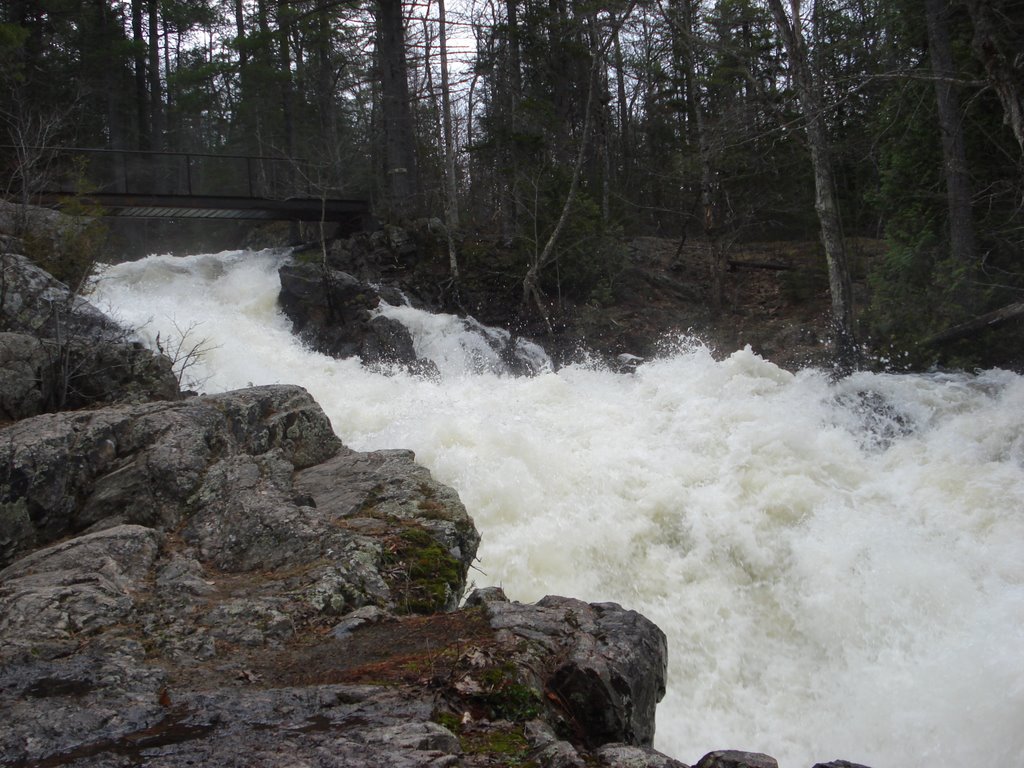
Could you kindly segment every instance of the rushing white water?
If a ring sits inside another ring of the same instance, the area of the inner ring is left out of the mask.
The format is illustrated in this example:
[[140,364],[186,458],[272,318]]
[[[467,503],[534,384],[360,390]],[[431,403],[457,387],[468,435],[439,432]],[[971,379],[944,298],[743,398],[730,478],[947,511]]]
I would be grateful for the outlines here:
[[406,446],[444,482],[456,487],[483,535],[476,585],[501,584],[512,598],[529,602],[547,593],[621,602],[653,619],[669,637],[670,684],[659,710],[656,746],[688,763],[715,748],[767,751],[791,768],[842,757],[878,768],[967,764],[1024,766],[1024,378],[1000,370],[971,375],[856,375],[837,384],[815,370],[792,375],[745,350],[719,361],[694,344],[627,374],[575,367],[524,378],[497,375],[472,362],[460,372],[458,349],[444,341],[449,319],[411,316],[420,350],[435,349],[441,380],[366,372],[356,360],[337,361],[303,350],[276,309],[278,253],[260,252],[174,258],[162,256],[112,267],[102,275],[95,297],[148,339],[173,337],[176,323],[212,347],[192,371],[209,393],[259,383],[300,383],[318,399],[345,443],[360,450]]
[[551,371],[552,363],[545,351],[537,344],[521,338],[513,339],[510,333],[503,329],[488,327],[470,317],[466,318],[445,314],[429,314],[408,306],[394,306],[382,301],[375,312],[401,323],[413,334],[415,351],[418,357],[433,360],[440,374],[450,377],[473,373],[500,373],[508,371],[509,358],[525,371],[532,373]]

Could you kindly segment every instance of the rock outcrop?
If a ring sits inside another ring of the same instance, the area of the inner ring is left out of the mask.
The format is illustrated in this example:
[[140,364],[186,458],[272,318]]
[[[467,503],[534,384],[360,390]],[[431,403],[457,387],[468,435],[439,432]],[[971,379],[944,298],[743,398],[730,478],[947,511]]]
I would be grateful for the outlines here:
[[[130,340],[130,333],[19,252],[24,245],[20,238],[0,235],[0,411],[0,422],[12,421],[44,413],[110,403],[177,399],[181,394],[171,361]],[[0,205],[0,227],[9,213]]]
[[[416,354],[411,335],[400,323],[374,313],[381,299],[378,289],[346,272],[325,265],[301,262],[284,266],[279,270],[281,282],[280,306],[293,325],[293,331],[311,348],[337,358],[357,356],[367,365],[400,365],[420,372],[430,367],[429,361],[421,360]],[[392,300],[401,301],[399,296],[391,296]]]
[[354,452],[340,445],[318,405],[300,387],[274,386],[185,400],[36,416],[0,429],[0,532],[0,704],[6,715],[0,758],[2,764],[149,765],[504,765],[530,757],[545,765],[582,765],[585,757],[609,765],[680,765],[652,750],[654,706],[665,690],[666,638],[651,622],[616,605],[549,597],[532,606],[511,603],[496,589],[478,592],[456,611],[480,537],[455,492],[433,480],[408,451]]
[[[0,287],[0,312],[5,330],[54,339],[93,341],[119,341],[125,339],[126,331],[79,295],[36,265],[27,256],[8,250],[0,253],[0,267],[4,273]],[[19,241],[11,238],[7,248],[17,248]]]
[[181,394],[170,360],[147,349],[138,343],[128,342],[70,340],[62,343],[52,338],[43,339],[28,334],[0,332],[0,422],[17,420],[45,413],[105,404],[179,399]]
[[[442,608],[461,592],[464,581],[451,575],[456,566],[469,567],[478,538],[464,509],[451,491],[434,482],[406,451],[364,455],[342,448],[322,411],[301,387],[275,386],[185,400],[44,415],[18,422],[0,432],[0,497],[5,519],[0,547],[0,565],[9,564],[18,554],[67,536],[129,523],[178,533],[201,559],[224,571],[311,567],[324,602],[340,614],[346,590],[358,594],[374,578],[358,569],[357,563],[414,554],[447,565],[446,580],[431,584],[433,598],[420,593],[424,580],[406,579],[402,590],[413,599]],[[345,568],[313,567],[330,552],[347,553]],[[375,584],[382,604],[387,604],[389,589],[383,582]],[[393,538],[387,550],[375,537],[386,530]],[[360,490],[346,494],[336,489],[347,483]]]
[[279,305],[292,322],[293,332],[314,350],[339,358],[357,356],[365,364],[387,372],[395,365],[421,375],[438,375],[436,362],[418,355],[412,334],[401,322],[377,311],[382,301],[394,306],[411,305],[428,311],[448,313],[458,318],[450,328],[462,328],[464,338],[471,338],[470,366],[476,370],[528,376],[551,368],[551,360],[542,348],[525,337],[501,328],[487,327],[443,297],[425,301],[417,297],[425,292],[422,276],[417,277],[422,247],[408,231],[393,226],[375,232],[335,241],[319,260],[303,261],[304,255],[279,270],[281,285]]

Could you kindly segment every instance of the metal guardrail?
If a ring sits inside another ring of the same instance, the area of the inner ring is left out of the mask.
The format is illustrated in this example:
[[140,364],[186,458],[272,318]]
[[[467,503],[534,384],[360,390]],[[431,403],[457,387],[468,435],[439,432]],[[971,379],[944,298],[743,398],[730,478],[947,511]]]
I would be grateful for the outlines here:
[[327,188],[318,181],[323,169],[308,161],[263,156],[82,148],[61,148],[52,150],[45,182],[29,196],[33,202],[59,208],[68,196],[104,207],[106,215],[148,218],[213,218],[346,221],[358,229],[369,216],[367,201],[341,197],[340,190]]
[[283,199],[297,197],[339,196],[339,190],[325,189],[319,182],[320,170],[310,161],[255,155],[224,155],[207,153],[78,148],[61,148],[54,151],[54,162],[50,164],[59,170],[46,191],[70,194],[91,193],[245,197],[263,199]]

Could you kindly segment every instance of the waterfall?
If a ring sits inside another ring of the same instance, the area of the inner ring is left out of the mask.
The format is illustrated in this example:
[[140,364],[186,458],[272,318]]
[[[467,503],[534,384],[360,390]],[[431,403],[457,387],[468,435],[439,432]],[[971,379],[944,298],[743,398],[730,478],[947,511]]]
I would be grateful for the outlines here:
[[411,305],[395,306],[382,301],[375,313],[398,321],[411,331],[417,356],[431,360],[442,375],[449,377],[473,373],[507,373],[520,372],[535,374],[552,370],[552,362],[544,350],[534,342],[513,336],[507,330],[485,326],[471,317],[464,318],[446,314],[431,314],[415,309]]
[[332,360],[301,347],[276,307],[280,253],[265,250],[176,258],[162,255],[106,268],[93,297],[151,344],[184,328],[206,341],[193,387],[210,392],[273,382],[302,384],[321,402],[340,438],[357,450],[410,447],[439,480],[456,488],[483,535],[476,585],[501,584],[512,599],[530,602],[548,593],[621,603],[653,619],[669,636],[670,688],[658,711],[656,747],[690,764],[712,748],[762,751],[777,757],[784,768],[803,768],[840,757],[880,768],[958,764],[1024,765],[1024,666],[1019,659],[1024,627],[1024,377],[998,370],[969,374],[896,375],[860,373],[837,383],[814,369],[791,374],[745,349],[720,360],[696,342],[624,374],[580,365],[555,371],[540,363],[532,377],[505,376],[490,356],[511,340],[492,340],[455,318],[433,317],[408,307],[381,308],[413,330],[418,352],[436,361],[440,378],[366,371],[357,360]]

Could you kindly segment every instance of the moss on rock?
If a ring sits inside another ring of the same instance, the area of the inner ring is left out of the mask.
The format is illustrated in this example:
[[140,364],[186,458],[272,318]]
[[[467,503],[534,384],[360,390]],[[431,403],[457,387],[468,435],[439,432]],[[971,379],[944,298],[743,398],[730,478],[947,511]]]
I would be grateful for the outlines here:
[[453,609],[462,584],[461,564],[439,542],[426,531],[418,526],[408,525],[389,538],[385,550],[383,568],[396,610],[403,613],[426,614]]

